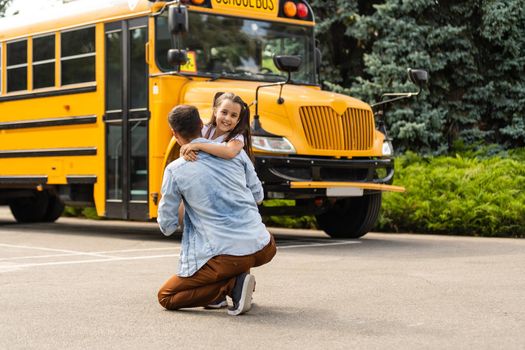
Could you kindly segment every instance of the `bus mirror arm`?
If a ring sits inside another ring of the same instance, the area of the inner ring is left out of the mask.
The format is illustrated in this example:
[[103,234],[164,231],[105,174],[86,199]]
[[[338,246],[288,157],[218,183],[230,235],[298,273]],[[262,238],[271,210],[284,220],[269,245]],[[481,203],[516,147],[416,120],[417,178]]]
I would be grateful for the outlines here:
[[287,72],[288,76],[286,81],[263,85],[259,85],[256,89],[255,98],[254,105],[255,103],[255,110],[254,119],[252,125],[252,131],[255,135],[266,136],[276,136],[265,131],[262,127],[259,119],[258,108],[258,97],[259,89],[266,87],[280,86],[279,97],[277,101],[278,104],[283,104],[284,100],[282,97],[282,92],[283,86],[291,82],[291,73],[298,70],[302,62],[302,58],[299,56],[277,55],[273,57],[273,61],[277,69],[281,71]]
[[[418,91],[414,92],[398,93],[385,93],[381,95],[380,101],[376,103],[371,105],[372,109],[377,110],[377,107],[384,107],[384,105],[395,102],[415,96],[419,96],[422,90],[423,85],[428,81],[428,74],[425,70],[417,69],[410,69],[410,67],[407,71],[409,79],[416,85],[418,86]],[[385,98],[389,98],[385,100]]]
[[266,87],[280,86],[280,93],[278,98],[277,103],[280,104],[284,103],[284,99],[282,99],[281,95],[283,86],[289,82],[291,78],[289,73],[287,81],[269,84],[261,85],[257,86],[255,94],[255,101],[252,103],[255,104],[255,112],[252,123],[251,127],[253,135],[260,136],[278,136],[267,132],[267,131],[262,128],[259,118],[258,109],[258,97],[259,89]]
[[[180,4],[180,1],[178,0],[172,0],[174,1],[169,1],[162,4],[161,5],[160,10],[151,14],[150,16],[154,17],[162,15],[166,9],[167,8],[170,6],[175,4],[176,5]],[[154,0],[147,0],[150,2],[157,2]],[[149,4],[150,6],[156,4]],[[155,8],[158,8],[156,5]]]

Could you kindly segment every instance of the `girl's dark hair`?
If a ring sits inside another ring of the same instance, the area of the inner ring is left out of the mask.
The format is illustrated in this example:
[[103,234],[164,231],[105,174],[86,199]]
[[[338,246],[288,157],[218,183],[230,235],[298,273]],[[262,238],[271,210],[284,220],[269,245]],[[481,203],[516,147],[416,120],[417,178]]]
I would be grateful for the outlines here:
[[[214,111],[208,124],[208,125],[216,128],[216,117],[215,109],[225,100],[229,100],[240,105],[241,107],[241,111],[239,117],[239,121],[235,127],[231,130],[223,141],[228,142],[236,136],[241,134],[244,138],[244,149],[250,159],[254,162],[254,158],[251,146],[250,116],[249,106],[242,100],[242,98],[235,94],[230,92],[219,92],[215,94],[213,106]],[[209,138],[211,131],[211,127],[209,127],[206,136],[204,137]]]

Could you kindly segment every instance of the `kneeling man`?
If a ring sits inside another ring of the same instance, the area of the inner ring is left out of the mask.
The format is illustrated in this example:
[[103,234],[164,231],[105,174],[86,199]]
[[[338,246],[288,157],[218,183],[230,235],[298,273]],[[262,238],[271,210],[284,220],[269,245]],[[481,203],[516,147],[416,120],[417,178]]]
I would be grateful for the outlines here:
[[[252,295],[255,287],[255,277],[249,273],[251,268],[267,263],[273,258],[276,252],[275,242],[262,222],[257,206],[263,199],[263,190],[252,163],[243,150],[234,158],[229,160],[219,158],[200,151],[198,161],[187,162],[182,157],[169,164],[165,170],[162,187],[162,196],[158,211],[158,222],[163,233],[168,236],[175,232],[178,225],[178,210],[182,199],[185,209],[184,224],[178,273],[166,281],[158,293],[158,300],[163,307],[170,310],[201,306],[213,308],[227,307],[226,295],[232,298],[233,306],[227,311],[231,315],[238,315],[250,311]],[[180,145],[192,142],[206,143],[211,141],[201,137],[202,122],[196,107],[181,105],[174,108],[170,113],[168,119],[174,135]]]

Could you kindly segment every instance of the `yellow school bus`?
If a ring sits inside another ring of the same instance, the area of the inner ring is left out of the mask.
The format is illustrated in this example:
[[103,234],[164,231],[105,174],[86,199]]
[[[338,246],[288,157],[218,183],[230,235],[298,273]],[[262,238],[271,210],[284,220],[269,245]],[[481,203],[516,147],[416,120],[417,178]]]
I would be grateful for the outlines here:
[[308,3],[302,0],[193,0],[182,1],[110,0],[80,0],[44,11],[33,17],[13,16],[0,20],[0,204],[9,206],[18,222],[53,222],[61,215],[64,205],[94,205],[99,216],[118,219],[149,220],[156,218],[163,170],[169,162],[178,157],[179,147],[171,135],[167,120],[167,113],[178,104],[196,105],[205,121],[211,116],[213,96],[220,91],[232,91],[251,104],[253,141],[257,171],[264,186],[266,199],[290,199],[296,206],[260,207],[264,215],[315,214],[321,227],[332,237],[360,237],[372,228],[378,218],[382,191],[404,191],[393,184],[393,151],[382,124],[376,122],[370,105],[350,97],[321,90],[317,70],[321,58],[314,39],[314,15]]

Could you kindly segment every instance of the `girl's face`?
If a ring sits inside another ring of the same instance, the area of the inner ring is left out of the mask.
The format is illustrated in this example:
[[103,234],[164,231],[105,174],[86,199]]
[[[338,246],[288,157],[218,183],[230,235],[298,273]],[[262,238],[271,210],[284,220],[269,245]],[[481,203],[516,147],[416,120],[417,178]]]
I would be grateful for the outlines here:
[[239,104],[227,99],[222,101],[220,105],[215,108],[216,126],[215,137],[220,136],[234,129],[235,126],[239,123],[240,119],[241,108],[240,104]]

